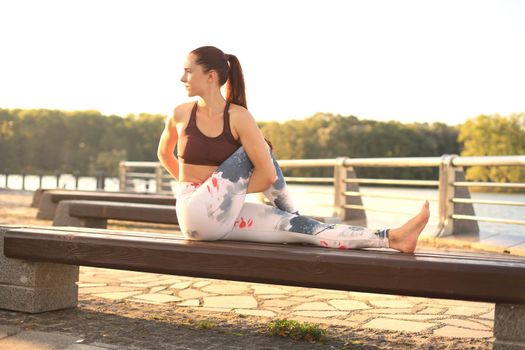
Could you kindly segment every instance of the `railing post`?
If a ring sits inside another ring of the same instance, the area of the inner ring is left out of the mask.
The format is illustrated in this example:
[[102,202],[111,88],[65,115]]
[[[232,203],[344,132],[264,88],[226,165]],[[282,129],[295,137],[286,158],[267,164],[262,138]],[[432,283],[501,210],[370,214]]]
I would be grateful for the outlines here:
[[362,205],[362,201],[360,196],[346,196],[345,191],[359,192],[359,185],[356,183],[346,183],[345,180],[349,178],[357,178],[353,167],[346,167],[344,164],[347,157],[336,157],[336,163],[334,167],[334,212],[333,216],[339,218],[343,221],[362,226],[366,226],[366,214],[364,210],[360,209],[343,208],[345,204]]
[[127,186],[126,181],[126,173],[127,169],[126,168],[125,161],[120,161],[119,164],[119,190],[123,192],[126,191]]
[[159,162],[155,168],[155,172],[156,188],[156,193],[161,193],[163,189],[163,168],[161,164]]
[[454,172],[451,163],[454,155],[442,155],[439,170],[438,200],[439,210],[438,209],[439,221],[435,236],[440,237],[452,234],[453,230],[453,222],[451,218],[453,211],[453,203],[451,202],[454,192],[453,181],[454,183]]
[[463,168],[454,166],[453,161],[458,155],[443,155],[441,161],[439,173],[439,223],[437,229],[436,236],[441,237],[455,234],[468,233],[479,233],[479,227],[477,221],[471,221],[465,222],[462,220],[455,220],[451,217],[455,214],[475,215],[472,204],[453,203],[453,198],[470,198],[470,193],[468,188],[455,187],[453,182],[460,181],[464,181],[465,179]]

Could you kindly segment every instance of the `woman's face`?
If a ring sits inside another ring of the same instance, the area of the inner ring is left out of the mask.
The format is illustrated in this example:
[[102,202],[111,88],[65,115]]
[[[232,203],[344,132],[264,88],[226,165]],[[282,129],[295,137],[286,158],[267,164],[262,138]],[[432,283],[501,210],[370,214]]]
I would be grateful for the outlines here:
[[180,80],[184,85],[186,89],[187,93],[189,97],[196,96],[200,95],[201,92],[207,88],[208,82],[208,74],[204,72],[202,66],[195,64],[196,56],[192,54],[189,54],[184,64],[184,73]]

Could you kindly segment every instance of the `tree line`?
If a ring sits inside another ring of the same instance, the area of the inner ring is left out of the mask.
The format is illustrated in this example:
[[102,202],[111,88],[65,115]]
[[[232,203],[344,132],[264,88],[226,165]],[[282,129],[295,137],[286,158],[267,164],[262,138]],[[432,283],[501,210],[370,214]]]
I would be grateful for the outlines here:
[[[494,155],[525,154],[525,113],[507,116],[493,115],[481,115],[457,126],[452,126],[442,123],[407,123],[366,120],[351,116],[318,113],[305,119],[282,122],[264,122],[258,123],[266,138],[272,142],[277,159],[306,159],[333,158],[343,156],[355,158],[386,157],[433,157],[445,154],[476,155]],[[65,111],[41,109],[0,109],[0,171],[8,170],[12,173],[78,173],[82,175],[94,175],[97,170],[104,170],[109,176],[116,176],[119,160],[144,161],[157,161],[156,154],[157,146],[166,116],[148,114],[130,115],[123,117],[114,115],[106,116],[97,111]],[[432,179],[437,177],[436,169],[422,168],[375,168],[361,169],[357,168],[359,177]],[[512,181],[525,181],[524,169],[516,167],[473,168],[468,170],[468,178],[475,180]],[[286,171],[287,175],[316,176],[329,176],[331,169],[294,169]]]

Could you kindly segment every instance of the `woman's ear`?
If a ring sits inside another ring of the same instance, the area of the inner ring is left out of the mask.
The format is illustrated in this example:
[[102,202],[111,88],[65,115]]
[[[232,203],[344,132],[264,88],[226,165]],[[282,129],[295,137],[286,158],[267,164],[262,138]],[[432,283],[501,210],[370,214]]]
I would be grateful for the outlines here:
[[216,71],[215,70],[211,70],[207,72],[208,76],[208,81],[211,82],[214,80],[218,79],[218,75]]

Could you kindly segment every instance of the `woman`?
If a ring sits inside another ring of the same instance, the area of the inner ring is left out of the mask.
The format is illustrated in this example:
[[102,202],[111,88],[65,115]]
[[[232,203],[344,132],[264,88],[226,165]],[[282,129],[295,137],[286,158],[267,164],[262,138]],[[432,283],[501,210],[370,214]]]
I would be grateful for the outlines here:
[[[161,163],[178,182],[175,190],[177,199],[176,212],[182,233],[191,240],[238,240],[273,243],[307,243],[333,248],[348,249],[372,247],[388,247],[411,254],[415,249],[418,237],[429,219],[428,201],[424,204],[420,213],[398,228],[373,231],[366,228],[346,225],[325,224],[299,214],[290,197],[281,171],[253,117],[247,109],[242,69],[237,58],[211,46],[205,46],[190,52],[185,62],[184,73],[181,79],[190,97],[199,96],[199,101],[181,104],[175,108],[173,115],[168,117],[158,146],[158,156]],[[264,192],[271,205],[244,202],[246,193]],[[227,83],[226,100],[221,93],[221,87]],[[174,154],[176,144],[178,151],[177,159]]]

